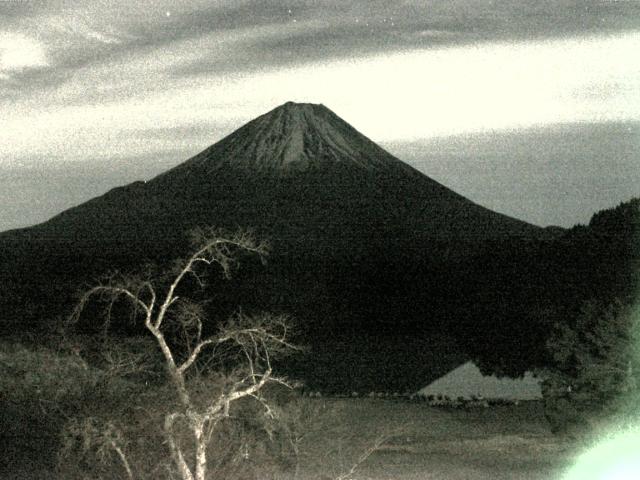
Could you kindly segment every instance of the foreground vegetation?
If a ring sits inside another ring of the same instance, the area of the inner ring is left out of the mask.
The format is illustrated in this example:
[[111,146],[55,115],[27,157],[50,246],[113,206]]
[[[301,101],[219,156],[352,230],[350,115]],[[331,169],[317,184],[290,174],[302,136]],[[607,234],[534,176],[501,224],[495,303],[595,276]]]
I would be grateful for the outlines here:
[[81,293],[75,311],[59,333],[45,337],[4,339],[0,347],[0,417],[3,478],[126,479],[259,479],[440,478],[557,478],[589,433],[613,421],[623,428],[637,419],[639,391],[638,313],[622,300],[598,299],[585,303],[579,315],[566,322],[556,322],[547,342],[548,367],[543,370],[545,404],[499,405],[473,410],[436,409],[399,398],[328,399],[304,396],[296,383],[278,375],[274,359],[299,350],[291,341],[291,323],[287,316],[236,312],[225,321],[209,321],[211,290],[203,291],[214,266],[227,278],[235,268],[240,252],[264,256],[268,247],[243,231],[227,237],[211,230],[196,230],[192,255],[162,273],[150,267],[139,275],[113,274]]
[[[604,330],[594,329],[579,342],[572,330],[562,330],[554,337],[565,346],[559,363],[577,355],[584,364],[579,368],[558,369],[549,378],[545,402],[522,402],[518,405],[492,405],[487,408],[435,407],[403,397],[371,398],[336,398],[302,395],[303,390],[278,384],[265,385],[260,401],[248,396],[230,405],[228,415],[221,418],[207,445],[209,478],[249,478],[293,480],[343,479],[477,479],[513,478],[534,479],[559,478],[594,439],[567,427],[592,425],[598,435],[604,432],[603,426],[613,414],[625,413],[619,420],[630,423],[634,409],[630,376],[615,373],[635,373],[623,346],[631,346],[613,325],[630,325],[629,310],[606,310],[610,316],[586,309],[584,321],[602,322]],[[163,369],[163,359],[150,337],[69,335],[36,339],[4,339],[0,344],[0,446],[2,453],[1,478],[120,479],[172,479],[177,477],[163,425],[164,416],[176,406],[174,390]],[[211,374],[191,376],[188,387],[196,402],[207,403],[228,386],[228,376]],[[187,461],[195,459],[188,426],[181,427],[175,438],[184,448]],[[574,389],[566,392],[567,381]]]
[[[265,416],[261,405],[248,401],[235,405],[212,438],[209,478],[307,480],[348,478],[397,479],[516,478],[533,479],[556,478],[571,462],[578,446],[564,438],[552,435],[544,419],[542,404],[535,402],[471,409],[436,408],[404,399],[334,398],[304,398],[295,390],[283,389],[275,385],[263,394],[274,407],[274,419]],[[74,347],[87,339],[77,338],[58,348],[52,349],[14,342],[1,344],[3,369],[22,365],[23,371],[2,376],[1,429],[3,454],[2,478],[125,479],[129,477],[116,446],[126,455],[133,479],[177,478],[171,470],[170,451],[163,439],[162,417],[169,388],[152,370],[123,378],[111,375],[107,361],[99,368],[83,359],[90,354],[97,359],[98,345],[77,352]],[[130,352],[140,351],[141,338],[123,342],[120,337],[103,340],[110,346],[127,344]]]

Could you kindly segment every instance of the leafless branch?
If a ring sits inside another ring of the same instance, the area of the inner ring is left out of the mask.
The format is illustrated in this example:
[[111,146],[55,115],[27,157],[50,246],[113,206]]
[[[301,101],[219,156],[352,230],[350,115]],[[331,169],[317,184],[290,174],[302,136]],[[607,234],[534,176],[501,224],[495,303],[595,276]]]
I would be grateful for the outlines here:
[[347,480],[351,479],[360,466],[374,453],[379,450],[388,440],[398,435],[398,431],[378,435],[370,445],[368,445],[351,466],[349,470],[337,476],[334,480]]

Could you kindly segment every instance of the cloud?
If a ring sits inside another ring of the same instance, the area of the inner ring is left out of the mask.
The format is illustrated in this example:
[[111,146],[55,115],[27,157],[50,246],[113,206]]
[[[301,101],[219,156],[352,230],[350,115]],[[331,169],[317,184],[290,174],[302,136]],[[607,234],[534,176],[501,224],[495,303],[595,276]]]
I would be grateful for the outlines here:
[[[212,133],[206,142],[285,100],[321,101],[377,139],[411,138],[549,122],[638,118],[636,50],[640,50],[636,27],[640,20],[640,2],[552,1],[527,2],[475,0],[382,2],[368,1],[285,2],[279,0],[176,3],[168,0],[138,2],[90,0],[82,3],[61,1],[37,2],[38,8],[14,10],[10,29],[0,18],[0,28],[29,45],[23,49],[32,53],[5,61],[13,67],[0,69],[0,102],[5,126],[0,133],[0,143],[10,146],[1,153],[3,162],[21,153],[47,154],[54,150],[63,157],[140,154],[146,149],[186,148],[186,143],[155,139],[146,143],[133,130],[203,125]],[[18,68],[18,61],[31,63],[29,67]]]
[[[56,156],[70,160],[103,160],[170,151],[193,153],[219,139],[252,118],[288,100],[322,102],[376,141],[400,141],[475,132],[521,128],[558,123],[640,120],[640,71],[632,60],[640,49],[639,33],[612,38],[605,36],[537,42],[482,43],[472,47],[460,46],[371,55],[360,58],[317,62],[235,76],[226,74],[168,79],[163,76],[138,79],[140,91],[129,95],[117,95],[108,101],[68,103],[34,111],[25,103],[6,110],[0,141],[4,146],[0,163],[22,156]],[[110,85],[107,81],[116,69],[109,63],[102,71],[87,78],[85,84]],[[126,62],[143,65],[150,60],[142,54]],[[592,94],[615,86],[616,92],[605,96]],[[130,78],[117,88],[128,88]],[[132,76],[140,71],[134,67]]]
[[107,62],[124,64],[131,58],[148,57],[152,73],[161,64],[167,75],[177,77],[266,70],[289,66],[404,50],[438,48],[443,45],[465,45],[490,41],[520,41],[526,39],[548,39],[609,33],[619,33],[640,28],[640,2],[585,0],[543,0],[532,2],[509,0],[438,0],[390,2],[377,0],[336,0],[291,2],[282,0],[221,0],[214,2],[203,0],[176,3],[170,0],[151,0],[143,2],[92,0],[80,2],[53,0],[49,2],[0,2],[0,25],[39,39],[49,53],[47,73],[48,83],[40,75],[27,72],[19,77],[20,89],[4,93],[12,99],[45,89],[53,90],[75,76],[74,72],[99,68]]
[[388,52],[467,45],[489,42],[506,42],[537,41],[603,34],[617,34],[640,29],[640,2],[628,2],[622,3],[587,0],[580,2],[561,0],[532,2],[468,0],[462,1],[348,2],[319,2],[298,10],[293,9],[297,24],[277,22],[270,25],[279,27],[277,34],[247,39],[237,49],[230,49],[224,57],[214,56],[206,47],[195,57],[178,65],[171,71],[175,75],[205,75],[221,71],[261,70],[306,63],[354,58]]
[[46,52],[44,46],[36,40],[25,35],[12,32],[0,32],[0,72],[8,77],[13,72],[19,72],[28,69],[44,67],[48,65]]
[[[93,42],[97,42],[105,44],[122,44],[124,34],[113,27],[108,25],[102,25],[94,19],[92,19],[86,14],[77,14],[72,17],[58,16],[51,16],[47,18],[47,24],[49,32],[60,37],[66,36],[66,42],[72,45],[80,43],[84,41]],[[129,38],[135,38],[128,35],[125,36]]]

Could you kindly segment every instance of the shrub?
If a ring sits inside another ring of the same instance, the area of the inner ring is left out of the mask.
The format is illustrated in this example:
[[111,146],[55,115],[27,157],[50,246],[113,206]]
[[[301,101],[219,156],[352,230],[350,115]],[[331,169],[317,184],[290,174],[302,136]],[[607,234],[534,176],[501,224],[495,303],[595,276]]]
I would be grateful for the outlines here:
[[613,422],[629,423],[638,417],[640,374],[640,325],[637,312],[619,302],[606,305],[595,302],[585,304],[574,325],[558,325],[548,344],[554,364],[543,372],[542,392],[545,404],[545,413],[554,432],[578,434],[596,428],[604,422]]
[[26,346],[18,342],[3,342],[0,352],[0,389],[3,393],[3,400],[14,403],[26,408],[30,405],[38,405],[40,409],[50,413],[69,407],[74,407],[88,390],[94,387],[99,377],[99,372],[90,368],[82,358],[69,352],[58,351],[42,347],[36,347]]

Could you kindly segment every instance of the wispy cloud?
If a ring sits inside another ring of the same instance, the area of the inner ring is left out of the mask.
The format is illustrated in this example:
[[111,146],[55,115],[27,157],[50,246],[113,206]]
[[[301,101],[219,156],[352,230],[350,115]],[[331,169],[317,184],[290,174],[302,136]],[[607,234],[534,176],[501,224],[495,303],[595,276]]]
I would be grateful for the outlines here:
[[[393,2],[374,0],[327,0],[318,2],[273,0],[250,1],[234,0],[175,2],[170,0],[126,1],[87,0],[82,2],[26,0],[0,3],[0,29],[37,38],[48,52],[48,83],[36,72],[24,72],[20,77],[20,91],[12,89],[10,98],[27,95],[34,90],[53,89],[68,81],[75,71],[99,68],[107,62],[126,64],[129,58],[145,55],[157,58],[149,66],[153,71],[157,63],[164,65],[168,75],[184,76],[266,70],[287,66],[402,50],[418,49],[492,41],[556,38],[621,32],[640,29],[640,2],[595,0],[547,0],[532,2],[512,0],[438,0]],[[191,50],[185,56],[184,45],[191,45]]]
[[14,72],[21,72],[28,69],[41,68],[48,65],[47,57],[45,47],[37,40],[26,35],[10,32],[0,32],[0,71],[7,76]]
[[[154,77],[133,79],[141,70],[130,67],[150,61],[145,54],[129,61],[124,84],[106,81],[116,68],[109,63],[99,72],[94,71],[84,84],[88,89],[90,82],[125,89],[134,82],[141,91],[115,95],[112,90],[104,93],[111,100],[74,103],[27,112],[28,105],[20,112],[6,114],[0,136],[6,160],[17,154],[45,155],[51,152],[68,159],[124,158],[128,155],[177,150],[194,153],[251,118],[287,100],[323,102],[375,140],[406,140],[494,129],[509,129],[556,123],[640,120],[640,71],[630,59],[640,48],[640,33],[610,38],[601,36],[533,43],[485,43],[469,48],[463,46],[390,53],[328,62],[319,62],[236,76],[224,74],[181,78]],[[140,135],[141,131],[183,128],[181,135]],[[206,136],[184,134],[195,128],[209,132]],[[597,95],[613,85],[616,90],[608,95]],[[71,96],[77,95],[78,80],[74,81]]]
[[81,44],[84,42],[96,42],[109,45],[123,43],[124,38],[131,39],[135,37],[122,33],[112,26],[103,24],[98,19],[92,18],[86,13],[81,14],[79,13],[71,17],[60,15],[48,16],[46,20],[48,31],[51,36],[66,37],[65,41],[71,45]]
[[[44,154],[54,149],[62,156],[77,158],[87,155],[139,153],[146,148],[168,148],[166,144],[141,142],[130,130],[201,124],[220,134],[282,101],[294,99],[324,102],[373,135],[388,138],[410,138],[484,128],[506,128],[539,122],[638,117],[636,66],[634,62],[640,28],[640,2],[552,0],[526,2],[501,0],[405,1],[401,2],[329,0],[321,2],[270,0],[255,1],[235,0],[179,2],[164,0],[140,2],[98,0],[35,2],[0,2],[0,28],[13,48],[3,50],[0,71],[0,99],[5,125],[0,135],[5,146],[0,162],[20,153]],[[388,126],[384,118],[406,118]]]

